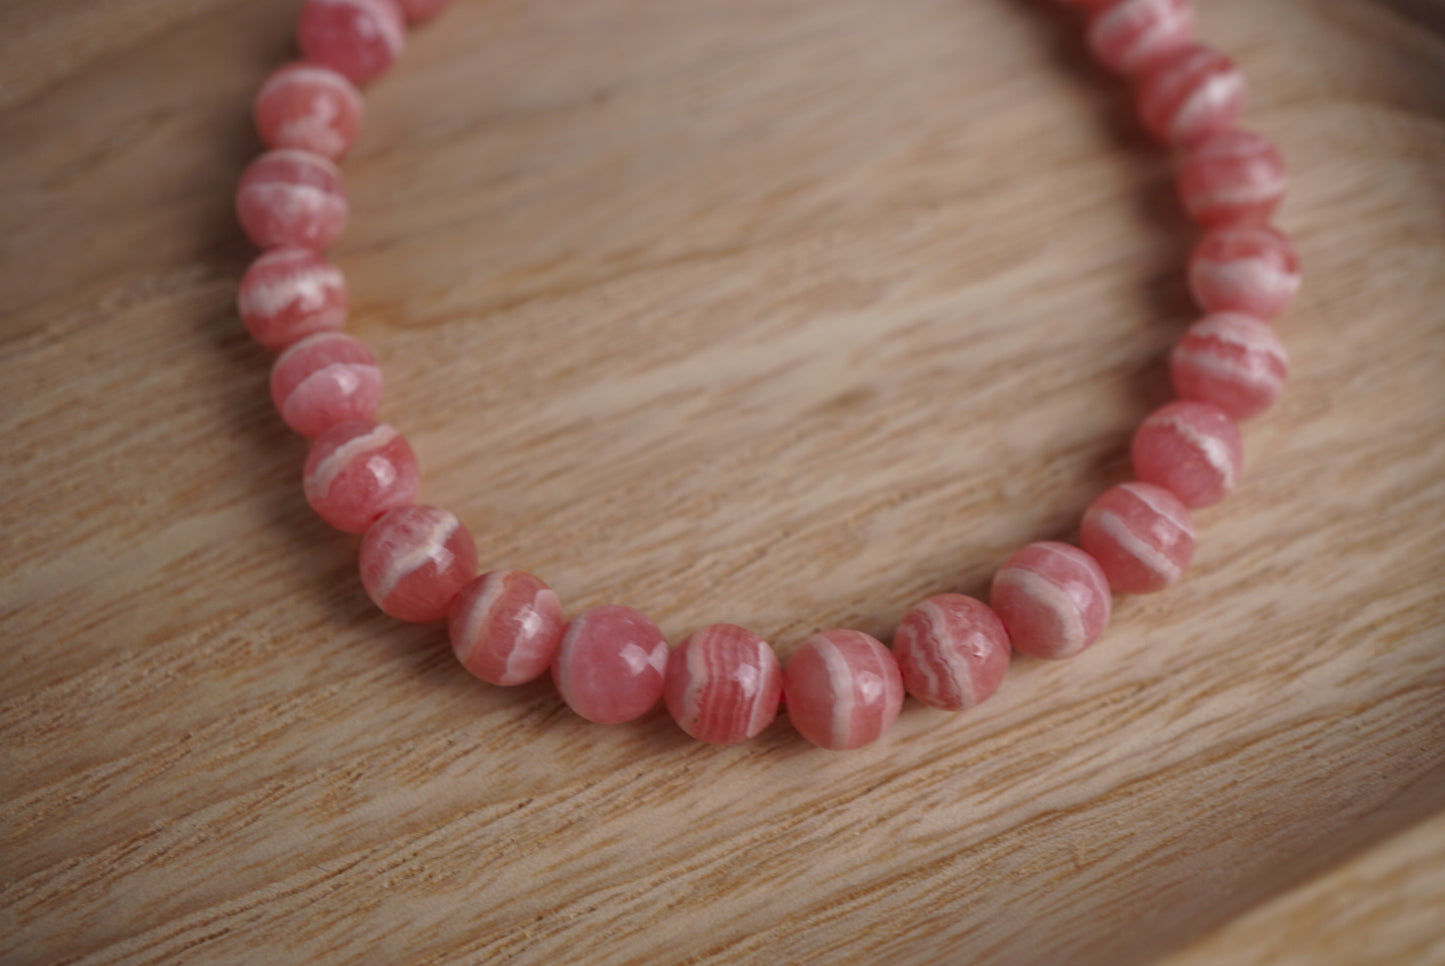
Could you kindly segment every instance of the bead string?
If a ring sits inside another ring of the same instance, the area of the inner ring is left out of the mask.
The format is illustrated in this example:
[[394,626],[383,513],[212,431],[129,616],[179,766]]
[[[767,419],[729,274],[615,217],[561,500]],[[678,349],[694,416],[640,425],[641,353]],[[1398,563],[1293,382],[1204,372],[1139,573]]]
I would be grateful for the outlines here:
[[1054,0],[1085,17],[1089,46],[1098,60],[1132,86],[1143,125],[1176,154],[1180,197],[1189,216],[1206,231],[1190,259],[1189,281],[1204,316],[1184,333],[1169,358],[1176,399],[1147,416],[1132,439],[1134,479],[1098,496],[1083,515],[1078,547],[1058,542],[1033,543],[1007,558],[993,579],[988,603],[954,593],[929,597],[901,619],[890,648],[859,630],[829,630],[805,639],[783,668],[770,645],[749,630],[725,623],[704,627],[671,649],[656,625],[638,610],[614,605],[594,607],[567,619],[556,594],[534,575],[512,571],[478,572],[474,538],[453,514],[415,503],[421,477],[413,449],[395,428],[372,421],[382,396],[381,372],[367,347],[340,331],[348,310],[345,278],[322,254],[345,227],[348,205],[337,166],[360,132],[364,104],[357,87],[385,73],[403,49],[407,26],[436,16],[450,0],[305,0],[297,23],[302,60],[283,66],[264,82],[253,105],[257,130],[269,149],[247,168],[237,192],[237,212],[245,232],[263,251],[240,282],[239,315],[260,345],[280,352],[271,374],[272,397],[285,423],[313,441],[303,470],[305,498],[327,523],[362,537],[359,572],[367,593],[385,613],[409,622],[447,619],[454,654],[472,674],[495,685],[518,685],[550,671],[562,697],[580,716],[603,723],[635,720],[663,699],[674,720],[694,738],[724,745],[756,736],[783,707],[802,736],[829,750],[858,748],[878,738],[898,716],[905,689],[923,704],[960,711],[987,699],[1001,684],[1013,650],[1046,660],[1071,657],[1095,642],[1109,620],[1112,595],[1157,592],[1180,578],[1194,551],[1191,509],[1215,504],[1235,487],[1243,456],[1237,423],[1267,409],[1280,394],[1288,369],[1285,351],[1268,323],[1283,311],[1301,285],[1298,258],[1289,238],[1267,224],[1286,193],[1285,164],[1270,141],[1236,126],[1245,98],[1244,80],[1228,57],[1194,41],[1194,10],[1189,0]]

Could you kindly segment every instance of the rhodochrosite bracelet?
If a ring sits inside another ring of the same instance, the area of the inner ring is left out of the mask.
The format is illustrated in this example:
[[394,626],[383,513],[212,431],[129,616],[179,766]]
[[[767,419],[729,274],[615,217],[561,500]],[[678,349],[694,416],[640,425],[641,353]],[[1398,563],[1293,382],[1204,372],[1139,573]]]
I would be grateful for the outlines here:
[[348,303],[344,276],[322,254],[343,230],[349,209],[337,166],[360,131],[364,103],[356,87],[381,75],[402,51],[408,25],[438,14],[448,0],[305,0],[297,27],[303,59],[279,68],[263,85],[255,101],[255,124],[269,150],[251,164],[240,182],[236,204],[241,225],[263,252],[240,282],[239,313],[256,341],[279,353],[271,377],[272,398],[286,424],[313,441],[304,468],[305,498],[324,520],[343,531],[361,534],[360,574],[367,593],[386,614],[417,623],[447,619],[454,654],[472,674],[495,685],[518,685],[550,671],[565,703],[593,722],[637,719],[663,700],[679,726],[703,742],[732,743],[756,736],[784,707],[800,734],[825,749],[854,749],[877,739],[897,717],[905,691],[929,706],[964,710],[991,696],[1005,675],[1012,650],[1043,659],[1069,658],[1094,643],[1110,618],[1111,594],[1157,592],[1180,578],[1195,548],[1190,509],[1213,505],[1234,488],[1243,456],[1237,422],[1262,412],[1278,398],[1287,372],[1286,353],[1269,325],[1299,290],[1299,265],[1292,242],[1267,223],[1286,192],[1284,164],[1272,143],[1235,125],[1244,102],[1245,82],[1229,58],[1193,41],[1194,13],[1188,0],[1057,0],[1083,14],[1093,54],[1132,87],[1145,128],[1177,153],[1179,190],[1186,211],[1205,232],[1189,263],[1190,285],[1204,316],[1183,333],[1169,360],[1177,399],[1147,416],[1132,439],[1133,480],[1104,491],[1083,513],[1078,547],[1058,542],[1033,543],[1006,559],[994,578],[988,603],[953,593],[930,597],[902,618],[890,648],[859,630],[826,630],[800,642],[783,668],[768,642],[730,623],[701,628],[672,649],[647,615],[613,604],[566,617],[556,594],[535,575],[503,570],[477,575],[477,549],[467,529],[449,511],[416,503],[420,476],[414,451],[396,428],[373,421],[383,390],[377,361],[361,343],[342,332]]

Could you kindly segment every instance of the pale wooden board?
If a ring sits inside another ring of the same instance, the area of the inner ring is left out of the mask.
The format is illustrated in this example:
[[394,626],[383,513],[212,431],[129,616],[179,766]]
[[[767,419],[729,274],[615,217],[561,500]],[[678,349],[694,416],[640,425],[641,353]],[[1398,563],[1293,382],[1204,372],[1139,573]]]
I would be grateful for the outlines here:
[[[1201,546],[1188,580],[1164,595],[1121,601],[1104,641],[1065,665],[1017,661],[997,698],[964,717],[909,707],[885,741],[852,755],[812,750],[781,721],[754,743],[722,751],[688,742],[660,712],[634,726],[594,727],[567,713],[545,683],[503,693],[456,668],[437,629],[402,626],[375,613],[354,579],[355,543],[314,520],[296,485],[304,448],[268,409],[266,354],[247,342],[231,304],[250,252],[229,214],[234,180],[256,148],[246,110],[253,89],[288,52],[293,2],[12,0],[0,7],[0,415],[4,431],[4,646],[0,658],[0,960],[7,962],[1141,963],[1155,960],[1365,849],[1407,833],[1437,851],[1445,796],[1445,123],[1445,54],[1439,5],[1338,0],[1213,0],[1201,12],[1204,35],[1239,58],[1256,91],[1248,121],[1281,142],[1296,176],[1282,223],[1303,246],[1308,292],[1279,326],[1296,368],[1286,400],[1247,430],[1248,472],[1236,497],[1199,515]],[[1027,541],[1068,536],[1090,496],[1125,473],[1130,428],[1167,394],[1161,355],[1191,315],[1181,270],[1192,237],[1172,200],[1167,161],[1140,137],[1120,88],[1086,64],[1076,31],[1043,5],[997,0],[462,0],[370,94],[366,135],[346,167],[356,218],[335,254],[354,285],[354,331],[375,347],[390,380],[384,415],[409,433],[427,469],[424,497],[464,516],[489,563],[542,573],[573,609],[609,599],[646,608],[673,638],[714,619],[749,624],[787,653],[811,629],[844,624],[885,636],[912,601],[948,589],[979,593],[1004,554]],[[1359,887],[1392,890],[1406,909],[1439,894],[1437,879],[1407,875]],[[1308,937],[1319,924],[1288,914],[1278,927]]]

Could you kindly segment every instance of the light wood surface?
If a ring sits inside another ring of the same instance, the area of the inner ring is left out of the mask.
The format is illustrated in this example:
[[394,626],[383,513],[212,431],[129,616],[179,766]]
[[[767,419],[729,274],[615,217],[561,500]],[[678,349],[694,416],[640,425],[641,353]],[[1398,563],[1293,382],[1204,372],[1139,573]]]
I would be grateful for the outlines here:
[[[631,726],[593,727],[567,712],[546,683],[503,692],[468,678],[435,627],[406,627],[376,614],[354,577],[355,543],[314,519],[297,486],[304,447],[269,410],[266,356],[234,318],[234,286],[251,253],[229,213],[234,182],[256,147],[247,116],[250,93],[289,52],[293,0],[7,0],[0,8],[0,411],[4,429],[0,679],[0,962],[21,963],[1147,963],[1269,961],[1350,921],[1352,938],[1303,961],[1442,961],[1439,868],[1445,792],[1445,15],[1438,4],[1357,0],[1214,0],[1201,6],[1203,35],[1238,57],[1254,85],[1248,122],[1279,140],[1296,176],[1282,222],[1303,247],[1308,291],[1279,326],[1295,364],[1287,399],[1246,430],[1247,474],[1235,497],[1199,515],[1201,546],[1187,580],[1158,597],[1121,600],[1104,640],[1067,664],[1017,660],[996,699],[962,717],[909,706],[886,740],[855,754],[812,750],[782,720],[752,744],[721,750],[689,742],[661,712]],[[1119,87],[1087,64],[1077,32],[1042,4],[993,0],[461,0],[369,94],[366,135],[345,167],[355,218],[335,255],[353,282],[353,330],[378,352],[389,380],[384,416],[408,433],[424,462],[424,499],[455,509],[477,534],[484,562],[540,573],[573,609],[608,600],[645,608],[673,639],[711,620],[748,624],[788,653],[809,630],[847,624],[883,636],[919,597],[951,589],[980,594],[1003,555],[1032,539],[1068,538],[1090,496],[1125,474],[1129,431],[1167,392],[1161,355],[1192,315],[1181,272],[1192,236],[1173,203],[1166,159],[1143,142]]]

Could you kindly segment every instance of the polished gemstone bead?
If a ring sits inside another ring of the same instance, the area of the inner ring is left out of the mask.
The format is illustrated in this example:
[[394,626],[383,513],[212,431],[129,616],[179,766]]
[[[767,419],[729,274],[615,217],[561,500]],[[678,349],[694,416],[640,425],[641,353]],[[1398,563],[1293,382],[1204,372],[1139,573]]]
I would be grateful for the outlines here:
[[437,16],[450,4],[452,0],[398,0],[408,21],[415,23],[431,19]]
[[716,624],[702,629],[687,637],[669,657],[664,694],[669,712],[682,729],[696,739],[713,744],[732,744],[757,736],[776,718],[782,686],[782,668],[770,644],[750,631],[732,624]]
[[370,351],[358,341],[342,333],[323,332],[297,342],[280,355],[273,366],[270,385],[273,402],[286,424],[303,436],[316,437],[338,423],[371,419],[379,406],[382,394],[381,371]]
[[658,627],[644,614],[631,608],[605,604],[580,613],[569,622],[552,664],[553,679],[566,704],[582,717],[598,723],[616,723],[634,720],[650,711],[662,696],[669,653],[668,645]]
[[1097,560],[1078,548],[1057,542],[1032,543],[1012,555],[994,576],[989,602],[1003,623],[1015,650],[1033,657],[1052,660],[1074,657],[1093,643],[1102,632],[1110,616],[1112,603],[1108,581]]
[[567,624],[558,597],[544,582],[531,574],[515,571],[495,571],[473,579],[460,593],[450,609],[449,626],[451,644],[458,661],[475,676],[494,685],[513,686],[532,681],[546,672],[551,665]]
[[446,617],[453,600],[476,573],[477,553],[472,536],[454,515],[439,508],[411,504],[387,512],[366,531],[360,551],[360,577],[369,596],[386,614],[405,621],[428,622]]
[[307,59],[339,72],[356,84],[364,84],[385,72],[402,52],[405,42],[405,24],[402,12],[394,0],[306,0],[299,18],[297,30],[298,43]]
[[308,152],[289,148],[270,151],[253,161],[243,175],[237,192],[236,207],[239,220],[246,233],[258,247],[296,246],[324,252],[344,229],[349,209],[339,171],[327,158]]
[[893,639],[893,650],[907,692],[924,704],[953,711],[972,707],[994,694],[1005,676],[1010,661],[1010,644],[1003,623],[990,607],[973,598],[956,594],[945,594],[928,598],[910,611],[899,624]]
[[1289,183],[1284,160],[1272,142],[1251,131],[1231,129],[1212,134],[1190,145],[1181,158],[1178,177],[1180,194],[1187,213],[1203,227],[1266,223],[1283,200]]
[[1231,127],[1243,110],[1246,93],[1245,80],[1232,61],[1215,49],[1196,45],[1173,53],[1152,67],[1139,80],[1137,93],[1141,116],[1147,129],[1163,143],[1186,145]]
[[1239,312],[1269,321],[1282,313],[1299,291],[1301,284],[1300,261],[1294,245],[1283,233],[1265,224],[1213,229],[1207,233],[1197,246],[1190,260],[1189,280],[1194,296],[1201,308],[1208,312]]
[[272,148],[297,148],[338,161],[349,151],[359,134],[364,109],[361,95],[344,75],[318,64],[295,62],[278,68],[261,87],[254,104],[254,118],[257,131],[263,142]]
[[833,751],[860,748],[877,739],[895,721],[901,709],[903,690],[901,674],[892,654],[875,638],[855,630],[832,630],[811,636],[791,655],[784,672],[784,691],[788,715],[796,730],[814,744]]
[[308,502],[321,518],[338,529],[352,533],[363,533],[387,511],[413,503],[419,488],[420,476],[417,458],[405,438],[391,426],[365,421],[351,421],[332,426],[313,442],[304,466],[303,478],[304,490]]
[[1189,45],[1194,34],[1195,14],[1191,0],[1117,0],[1097,6],[1088,26],[1088,43],[1098,61],[1115,73],[1127,76],[1137,75]]
[[1199,508],[1214,504],[1232,491],[1237,482],[1242,463],[1243,449],[1238,428],[1228,414],[1210,403],[1185,400],[1166,404],[1146,418],[1135,433],[1131,449],[1134,470],[1139,479],[1168,489],[1188,507]]
[[1234,313],[1219,313],[1208,316],[1191,326],[1176,345],[1170,357],[1171,372],[1175,391],[1180,398],[1214,404],[1236,421],[1248,419],[1268,409],[1281,395],[1288,372],[1288,360],[1285,348],[1271,327],[1266,323],[1246,315]]
[[348,297],[344,276],[338,268],[308,248],[282,247],[263,252],[250,267],[241,280],[238,295],[238,310],[247,329],[255,340],[268,349],[278,351],[311,334],[341,329],[347,317]]
[[1093,501],[1083,516],[1080,541],[1084,551],[1098,563],[1114,592],[1134,594],[1156,592],[1177,581],[1189,564],[1195,546],[1194,527],[1187,508],[1168,490],[1142,482],[1129,482],[1112,487]]

